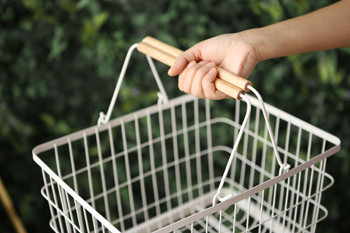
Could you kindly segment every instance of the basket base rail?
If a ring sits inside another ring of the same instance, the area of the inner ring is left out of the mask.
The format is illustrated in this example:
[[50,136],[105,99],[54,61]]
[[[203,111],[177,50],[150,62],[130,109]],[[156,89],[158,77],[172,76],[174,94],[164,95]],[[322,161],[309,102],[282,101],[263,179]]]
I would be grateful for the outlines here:
[[[232,221],[233,218],[231,214],[219,212],[221,216],[219,217],[212,215],[206,216],[204,210],[211,205],[212,198],[216,193],[215,190],[197,198],[181,206],[174,208],[167,212],[150,220],[128,230],[126,233],[153,232],[162,233],[168,232],[167,227],[160,228],[171,224],[186,217],[194,214],[198,215],[202,215],[202,217],[199,221],[193,222],[183,227],[194,232],[193,228],[193,224],[200,225],[204,228],[215,230],[212,232],[220,232],[225,233],[231,232],[234,230],[221,223],[223,217],[227,221]],[[277,232],[292,233],[287,229],[278,221],[273,218],[277,216],[272,216],[266,211],[262,211],[261,207],[261,203],[254,203],[249,201],[249,199],[244,199],[236,204],[236,208],[245,213],[248,213],[254,220],[252,225],[256,225],[261,224],[266,229],[272,229],[271,232]],[[241,224],[247,219],[243,216],[241,221],[237,220],[234,226],[242,231],[249,231],[250,228]],[[226,194],[230,194],[234,196],[238,195],[239,193],[231,189],[225,188],[221,191]]]

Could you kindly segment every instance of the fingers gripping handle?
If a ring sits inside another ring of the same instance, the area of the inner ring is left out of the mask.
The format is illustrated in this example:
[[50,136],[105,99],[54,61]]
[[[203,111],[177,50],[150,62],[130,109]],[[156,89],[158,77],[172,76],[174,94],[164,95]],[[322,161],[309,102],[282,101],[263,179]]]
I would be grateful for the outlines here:
[[[143,42],[140,42],[137,47],[138,51],[147,55],[169,66],[173,65],[176,59],[176,57],[166,52],[148,44]],[[236,99],[240,100],[241,98],[240,94],[243,94],[244,92],[243,90],[221,79],[216,79],[215,82],[216,89]]]
[[[252,86],[252,83],[248,80],[244,78],[238,76],[229,71],[226,70],[219,67],[217,68],[218,72],[218,78],[219,78],[247,92],[251,90],[248,87],[249,85]],[[183,53],[183,51],[179,49],[167,44],[152,37],[148,36],[143,39],[144,44],[145,43],[146,43],[175,57],[175,58]]]

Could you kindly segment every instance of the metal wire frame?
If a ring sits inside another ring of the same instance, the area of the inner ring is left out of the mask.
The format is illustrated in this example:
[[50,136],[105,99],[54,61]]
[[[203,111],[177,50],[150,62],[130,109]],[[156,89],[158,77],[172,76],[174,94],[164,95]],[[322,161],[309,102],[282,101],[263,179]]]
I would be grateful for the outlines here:
[[[322,192],[333,183],[333,178],[325,172],[326,158],[340,150],[340,140],[333,136],[274,107],[267,105],[268,117],[260,101],[247,95],[247,100],[254,106],[243,126],[239,123],[242,115],[240,102],[235,102],[234,117],[219,116],[215,110],[216,104],[212,107],[208,100],[202,101],[190,96],[184,96],[168,100],[152,60],[147,58],[157,82],[160,92],[158,104],[113,120],[109,120],[134,45],[129,51],[107,115],[101,114],[98,126],[94,126],[38,146],[33,151],[33,158],[42,169],[44,184],[42,194],[48,202],[52,219],[49,226],[56,232],[248,232],[315,232],[317,223],[327,215],[327,210],[320,204]],[[266,119],[274,123],[274,136],[269,140],[268,134],[272,135],[272,127],[266,123]],[[236,142],[237,152],[232,151],[232,143]],[[227,160],[231,161],[222,176]],[[242,128],[242,143],[238,140]],[[219,204],[214,202],[218,196]],[[217,135],[220,131],[224,137]]]

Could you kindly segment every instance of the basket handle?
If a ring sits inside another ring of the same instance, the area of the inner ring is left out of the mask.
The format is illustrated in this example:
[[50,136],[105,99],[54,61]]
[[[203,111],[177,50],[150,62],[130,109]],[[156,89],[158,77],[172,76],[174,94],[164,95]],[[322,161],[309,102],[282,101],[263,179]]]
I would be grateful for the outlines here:
[[[249,85],[252,86],[252,83],[248,80],[239,76],[236,75],[231,72],[224,69],[220,67],[217,67],[218,73],[218,78],[223,80],[247,92],[251,90],[248,87]],[[146,43],[167,53],[175,57],[181,55],[184,51],[181,50],[163,42],[152,37],[148,36],[141,41],[144,43]]]
[[[251,82],[228,71],[217,66],[218,75],[215,81],[216,89],[238,100],[242,99],[246,102],[248,107],[245,118],[242,124],[241,131],[245,128],[246,122],[250,114],[250,104],[249,99],[245,97],[244,92],[251,90],[259,99],[272,144],[273,144],[274,154],[280,167],[279,174],[288,171],[291,166],[287,163],[283,163],[280,157],[270,124],[268,118],[264,102],[258,91],[253,87]],[[147,35],[137,46],[138,51],[147,55],[167,65],[172,66],[175,61],[177,56],[181,55],[183,51]],[[239,136],[236,141],[225,170],[216,194],[213,199],[213,206],[217,198],[223,202],[225,198],[221,199],[219,198],[223,185],[225,179],[229,170],[241,136]]]
[[[146,37],[143,41],[139,43],[137,48],[139,52],[143,53],[169,66],[173,65],[175,61],[177,56],[183,52],[176,48],[166,44],[151,37]],[[215,81],[215,87],[220,91],[238,100],[242,99],[241,98],[241,94],[244,94],[245,87],[249,91],[248,86],[251,86],[251,82],[247,80],[234,75],[230,72],[218,67],[218,77]]]
[[[121,86],[122,83],[125,76],[126,71],[129,64],[130,59],[133,52],[138,46],[138,44],[133,44],[129,49],[126,56],[119,76],[118,81],[113,94],[107,113],[101,112],[97,124],[100,125],[108,123],[115,105]],[[162,83],[160,79],[157,71],[155,67],[152,59],[148,56],[146,56],[147,60],[149,64],[154,77],[159,89],[158,96],[158,103],[166,103],[168,100],[168,98]]]

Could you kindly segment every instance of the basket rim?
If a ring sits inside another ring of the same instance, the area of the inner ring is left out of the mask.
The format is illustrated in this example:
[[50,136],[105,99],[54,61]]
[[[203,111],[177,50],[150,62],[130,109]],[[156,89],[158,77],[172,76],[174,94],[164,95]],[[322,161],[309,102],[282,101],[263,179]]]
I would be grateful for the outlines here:
[[[33,155],[37,155],[48,150],[53,148],[54,145],[59,146],[67,143],[68,139],[72,142],[79,139],[84,135],[89,136],[95,133],[96,131],[101,132],[106,130],[110,127],[114,126],[119,125],[123,122],[126,123],[135,119],[135,116],[140,117],[146,116],[146,114],[152,114],[158,112],[160,107],[162,110],[166,110],[174,106],[178,105],[182,103],[188,103],[198,98],[191,95],[186,94],[172,99],[165,103],[160,105],[156,104],[134,112],[121,116],[110,121],[106,124],[102,125],[95,125],[78,131],[38,145],[34,147],[32,151]],[[338,137],[331,134],[311,124],[284,111],[269,104],[265,103],[266,108],[269,114],[275,115],[284,120],[290,122],[306,131],[307,131],[334,144],[336,146],[340,146],[341,141]],[[246,94],[249,99],[253,107],[260,108],[260,103],[257,98]]]

